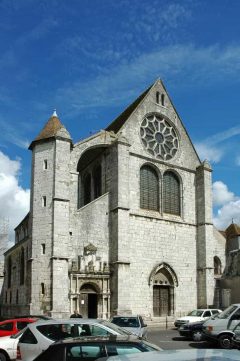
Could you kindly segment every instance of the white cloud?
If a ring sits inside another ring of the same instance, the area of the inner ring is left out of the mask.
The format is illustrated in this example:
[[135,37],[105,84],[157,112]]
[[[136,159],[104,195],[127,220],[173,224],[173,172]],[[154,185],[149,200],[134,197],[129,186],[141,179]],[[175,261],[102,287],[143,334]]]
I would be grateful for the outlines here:
[[[175,3],[176,4],[172,3],[173,4],[167,4],[166,8],[162,10],[159,15],[160,15],[160,19],[161,17],[169,27],[176,28],[184,21],[185,21],[191,17],[191,13],[189,9],[185,7],[181,4]],[[168,20],[171,19],[170,21]]]
[[18,224],[25,216],[29,210],[30,190],[26,189],[25,191],[19,184],[17,179],[21,166],[20,160],[12,160],[1,152],[0,153],[0,205],[1,203],[0,212],[0,220],[5,220],[9,221],[9,228],[10,238],[12,242],[14,239],[14,229]]
[[216,134],[212,136],[207,138],[205,141],[208,143],[213,144],[217,144],[228,139],[240,134],[240,127],[238,126],[236,126],[228,129],[222,132],[216,133]]
[[217,181],[213,183],[213,203],[215,207],[219,207],[214,216],[213,217],[213,222],[217,229],[221,230],[225,230],[232,222],[236,223],[240,223],[240,198],[236,196],[233,192],[229,191],[227,185],[221,181]]
[[[200,142],[195,143],[195,146],[200,158],[202,160],[206,159],[211,162],[216,163],[220,162],[225,153],[226,150],[221,143],[235,136],[240,135],[240,128],[238,125],[237,127],[233,127],[222,132],[214,134],[213,136],[207,138]],[[240,166],[240,157],[236,159],[236,164]]]
[[213,183],[213,202],[214,206],[220,206],[225,205],[225,204],[235,200],[236,198],[236,197],[232,191],[231,193],[228,189],[227,185],[225,184],[221,181],[217,181]]
[[218,163],[221,159],[223,154],[223,150],[222,148],[220,149],[216,147],[207,144],[201,143],[195,143],[195,146],[198,154],[201,160],[205,160],[206,159],[211,162],[216,163]]
[[[205,48],[198,48],[192,45],[177,45],[165,47],[151,52],[143,53],[131,60],[127,60],[119,65],[114,67],[110,67],[99,75],[85,81],[78,81],[74,82],[69,86],[65,86],[57,89],[57,103],[63,104],[67,112],[69,112],[69,106],[77,113],[82,112],[84,108],[88,108],[96,106],[114,106],[116,102],[121,103],[128,100],[131,95],[137,95],[139,91],[139,86],[146,87],[150,80],[154,81],[159,77],[165,79],[174,86],[178,86],[181,81],[181,87],[195,85],[201,85],[208,86],[212,83],[225,82],[229,80],[234,81],[240,81],[238,76],[240,69],[240,46],[231,46],[227,48],[220,47],[216,45]],[[239,128],[232,128],[232,132],[239,133]],[[222,137],[231,135],[219,133]],[[128,87],[131,83],[131,89]]]
[[232,222],[235,223],[239,224],[240,222],[240,199],[237,199],[239,200],[229,202],[219,209],[217,213],[213,218],[213,222],[217,229],[221,230],[225,230]]

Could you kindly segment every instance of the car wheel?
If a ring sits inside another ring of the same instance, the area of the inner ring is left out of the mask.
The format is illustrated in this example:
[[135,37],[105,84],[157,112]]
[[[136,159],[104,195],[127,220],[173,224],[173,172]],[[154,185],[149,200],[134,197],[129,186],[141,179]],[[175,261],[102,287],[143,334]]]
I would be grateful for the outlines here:
[[232,347],[232,335],[227,334],[223,334],[218,337],[218,341],[221,348],[226,349],[231,349]]
[[7,361],[7,357],[1,352],[0,353],[0,361]]

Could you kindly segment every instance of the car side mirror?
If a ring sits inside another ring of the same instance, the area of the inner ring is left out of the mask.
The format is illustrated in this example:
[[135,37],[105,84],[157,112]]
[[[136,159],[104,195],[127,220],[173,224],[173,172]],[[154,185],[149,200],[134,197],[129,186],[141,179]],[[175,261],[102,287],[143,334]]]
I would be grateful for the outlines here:
[[146,325],[144,322],[143,327],[147,327],[147,323]]

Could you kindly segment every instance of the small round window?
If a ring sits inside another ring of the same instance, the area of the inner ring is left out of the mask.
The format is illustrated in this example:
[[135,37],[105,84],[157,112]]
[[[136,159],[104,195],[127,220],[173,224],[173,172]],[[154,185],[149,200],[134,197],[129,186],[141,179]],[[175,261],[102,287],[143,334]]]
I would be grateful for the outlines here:
[[142,122],[140,129],[140,133],[142,141],[147,151],[152,155],[160,159],[165,160],[169,160],[174,157],[179,147],[179,143],[177,135],[175,130],[173,127],[166,119],[159,115],[150,115],[146,116]]

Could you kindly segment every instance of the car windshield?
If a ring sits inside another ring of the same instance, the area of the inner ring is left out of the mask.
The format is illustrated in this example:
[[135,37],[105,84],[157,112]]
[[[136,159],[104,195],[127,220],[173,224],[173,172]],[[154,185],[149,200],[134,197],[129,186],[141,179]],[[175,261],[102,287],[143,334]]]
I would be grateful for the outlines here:
[[221,313],[216,316],[217,318],[224,319],[228,318],[238,307],[239,306],[233,305],[231,306],[230,306],[225,310]]
[[201,317],[202,316],[204,311],[202,310],[194,310],[187,315],[190,316]]
[[112,317],[114,318],[110,321],[113,323],[121,327],[129,327],[136,328],[140,327],[139,320],[135,317],[122,317],[118,316],[120,317]]
[[103,319],[100,323],[113,330],[122,335],[131,335],[131,332],[128,331],[116,325],[111,322],[109,322],[104,320]]

